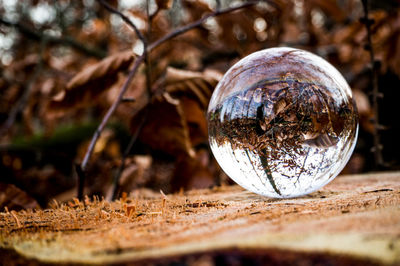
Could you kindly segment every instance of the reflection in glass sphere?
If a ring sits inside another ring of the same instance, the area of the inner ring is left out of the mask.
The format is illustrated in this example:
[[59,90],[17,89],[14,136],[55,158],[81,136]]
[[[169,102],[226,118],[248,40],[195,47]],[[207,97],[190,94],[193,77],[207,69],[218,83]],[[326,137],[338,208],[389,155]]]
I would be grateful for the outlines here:
[[207,114],[210,146],[216,159],[227,175],[244,188],[261,195],[273,197],[295,197],[315,191],[335,178],[347,163],[355,146],[358,132],[358,117],[351,90],[342,75],[323,58],[302,50],[282,47],[263,50],[245,57],[229,69],[217,86],[210,101]]

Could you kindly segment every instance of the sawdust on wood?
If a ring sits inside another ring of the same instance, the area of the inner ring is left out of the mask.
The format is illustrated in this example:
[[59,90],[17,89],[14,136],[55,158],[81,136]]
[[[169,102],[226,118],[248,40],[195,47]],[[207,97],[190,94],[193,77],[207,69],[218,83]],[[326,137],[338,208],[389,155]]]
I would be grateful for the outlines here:
[[87,198],[82,202],[75,199],[67,203],[53,202],[51,208],[42,210],[7,211],[0,213],[0,248],[13,250],[24,257],[55,263],[109,263],[129,261],[154,260],[194,253],[204,253],[230,249],[247,250],[274,250],[312,254],[344,255],[382,264],[400,264],[400,173],[379,173],[366,175],[341,176],[319,191],[300,198],[286,199],[274,199],[262,197],[244,190],[237,186],[221,187],[170,195],[144,190],[138,190],[112,203],[96,198]]

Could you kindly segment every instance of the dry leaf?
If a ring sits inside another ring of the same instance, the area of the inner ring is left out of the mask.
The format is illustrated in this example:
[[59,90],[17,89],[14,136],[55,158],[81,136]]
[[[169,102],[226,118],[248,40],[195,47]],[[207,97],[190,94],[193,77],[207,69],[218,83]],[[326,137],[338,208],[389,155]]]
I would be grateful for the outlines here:
[[386,60],[387,64],[396,74],[400,76],[400,25],[398,25],[398,27],[388,39],[386,42],[388,48],[386,54]]
[[119,72],[128,68],[134,58],[131,51],[124,51],[108,57],[98,63],[91,66],[78,73],[67,85],[65,90],[61,91],[53,97],[52,101],[49,106],[50,110],[62,112],[74,108],[78,108],[93,104],[95,99],[105,90],[107,89],[117,80]]
[[192,145],[196,146],[203,143],[207,143],[208,136],[207,123],[204,109],[200,105],[197,101],[186,97],[181,97],[180,101],[186,121],[188,126],[190,138]]
[[[158,94],[149,106],[149,114],[146,122],[140,135],[140,140],[154,150],[161,150],[168,154],[178,157],[182,155],[189,156],[194,156],[193,146],[203,143],[207,141],[207,127],[205,115],[205,110],[207,106],[213,90],[218,81],[222,75],[216,71],[194,72],[172,68],[168,68],[164,77],[157,81]],[[139,124],[146,110],[143,109],[135,115],[131,123],[134,132]]]
[[218,72],[209,70],[204,72],[196,72],[184,70],[174,69],[176,68],[168,67],[165,78],[165,91],[178,98],[183,95],[186,96],[191,97],[199,102],[202,108],[205,109],[208,105],[209,100],[214,89],[219,80],[223,76]]
[[[149,176],[153,177],[153,175],[148,175],[147,173],[150,169],[154,169],[153,158],[149,155],[136,155],[126,160],[126,167],[123,171],[120,178],[119,183],[121,190],[128,192],[138,187],[144,186],[149,180]],[[111,194],[107,197],[111,197],[112,191],[110,189],[109,194]]]
[[203,14],[213,11],[209,8],[211,7],[206,3],[202,1],[182,1],[182,4],[188,13],[188,15],[191,19],[191,21],[194,21],[200,19],[203,15]]
[[353,89],[353,97],[357,107],[358,111],[360,124],[363,130],[364,130],[372,134],[374,130],[374,126],[372,122],[373,114],[373,112],[367,95],[362,91],[358,89]]
[[[148,107],[149,111],[147,118],[139,137],[140,141],[148,145],[151,149],[164,152],[167,154],[178,157],[183,155],[186,156],[191,156],[195,155],[190,142],[189,131],[184,116],[180,101],[171,97],[167,92],[161,97],[156,97]],[[142,110],[135,117],[132,122],[133,131],[135,131],[139,123],[138,120],[142,118],[146,110]]]
[[187,190],[194,189],[201,189],[210,187],[215,185],[215,181],[214,176],[212,172],[208,167],[210,158],[208,150],[199,150],[194,158],[185,157],[178,160],[176,164],[172,182],[172,187],[175,192],[183,188]]

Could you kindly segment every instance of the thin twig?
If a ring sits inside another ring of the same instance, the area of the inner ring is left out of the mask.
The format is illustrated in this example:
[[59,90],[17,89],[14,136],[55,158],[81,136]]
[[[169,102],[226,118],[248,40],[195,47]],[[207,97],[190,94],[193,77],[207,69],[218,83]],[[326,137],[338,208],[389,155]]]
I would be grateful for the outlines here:
[[[108,198],[108,200],[113,200],[118,197],[120,188],[119,181],[126,164],[126,160],[133,146],[141,131],[144,124],[147,119],[148,109],[148,105],[147,105],[143,116],[136,131],[132,136],[128,145],[125,150],[123,155],[121,159],[121,164],[113,179],[112,190],[111,198]],[[145,65],[146,88],[148,99],[152,99],[150,68],[150,59],[147,52],[147,39],[151,38],[151,17],[149,13],[149,1],[147,0],[146,3],[146,9],[147,19],[149,27],[149,30],[146,37],[142,36],[141,40],[142,40],[144,48],[143,55],[146,58],[144,59]]]
[[[121,19],[131,27],[134,31],[139,39],[142,41],[143,45],[143,52],[144,60],[147,67],[149,65],[147,55],[148,54],[147,49],[148,43],[146,38],[141,32],[138,28],[128,17],[118,10],[107,3],[106,1],[102,0],[98,0],[107,10],[121,17]],[[148,70],[146,70],[146,74],[147,82],[149,82],[149,75]],[[149,18],[148,9],[148,1],[147,4],[147,15]]]
[[69,36],[56,37],[39,31],[36,31],[18,22],[18,23],[11,22],[0,18],[0,24],[2,24],[9,27],[13,27],[17,29],[21,33],[25,36],[33,40],[40,41],[46,39],[47,43],[52,44],[58,44],[66,46],[70,46],[85,54],[99,58],[104,58],[107,54],[106,52],[100,49],[93,47],[91,47],[79,42],[73,38]]
[[[143,45],[143,53],[146,66],[149,65],[147,55],[148,54],[147,49],[147,43],[148,43],[146,38],[141,32],[135,24],[126,16],[121,12],[113,7],[103,0],[99,0],[100,3],[109,11],[121,17],[121,19],[129,25],[134,31],[139,39],[142,41]],[[146,76],[148,81],[146,82],[149,82],[149,74],[147,69],[146,72]],[[147,5],[147,15],[149,18],[148,11],[148,2]]]
[[[147,49],[148,44],[147,39],[141,32],[135,24],[125,15],[120,11],[108,4],[106,1],[102,0],[98,0],[107,10],[119,16],[126,23],[133,29],[139,39],[142,41],[143,45],[143,52],[144,60],[147,67],[149,65],[147,55],[148,54]],[[149,81],[149,74],[147,68],[146,69],[146,77],[148,83]],[[149,19],[148,8],[148,1],[147,3],[147,15]]]
[[155,13],[149,15],[149,20],[152,21],[158,14],[161,10],[157,5],[157,9],[153,12]]
[[113,7],[103,0],[99,0],[100,3],[108,10],[112,13],[116,14],[121,17],[124,21],[126,23],[134,30],[138,38],[144,42],[146,42],[145,38],[144,36],[133,22],[126,16],[121,12]]
[[111,106],[104,117],[103,117],[102,121],[96,130],[93,136],[90,144],[87,150],[84,158],[81,165],[82,170],[85,171],[89,160],[93,152],[96,143],[111,116],[114,112],[122,100],[124,95],[130,84],[137,70],[140,65],[144,60],[144,56],[143,55],[139,57],[138,57],[129,73],[127,78],[124,84],[119,93],[117,98],[113,104]]
[[151,38],[151,23],[152,23],[151,19],[152,19],[149,13],[149,0],[147,0],[146,3],[146,8],[147,20],[149,24],[149,30],[147,34],[147,39],[144,38],[142,41],[143,41],[144,51],[143,49],[143,54],[145,58],[145,68],[146,82],[146,86],[148,97],[150,100],[152,98],[151,85],[150,64],[151,66],[150,61],[148,49],[148,45],[147,40]]
[[171,39],[188,31],[197,27],[198,27],[205,22],[209,18],[232,12],[260,3],[260,1],[249,1],[235,7],[228,8],[219,10],[215,10],[215,11],[208,14],[198,20],[193,22],[189,24],[176,29],[168,34],[167,34],[156,41],[152,43],[148,46],[148,52],[150,52],[157,47],[166,41]]
[[373,122],[374,126],[373,136],[374,146],[371,150],[374,152],[375,162],[377,167],[381,167],[384,166],[384,162],[382,152],[383,148],[380,139],[380,132],[379,132],[382,127],[379,123],[379,109],[378,100],[381,96],[379,92],[378,79],[378,66],[375,61],[375,57],[372,42],[372,37],[371,26],[373,25],[374,21],[368,17],[369,13],[368,4],[368,0],[361,0],[363,7],[364,15],[361,21],[365,26],[367,31],[367,42],[366,49],[369,50],[372,75],[372,108],[374,116]]
[[[141,56],[137,58],[125,82],[118,95],[118,97],[109,109],[96,130],[93,136],[90,144],[87,150],[84,158],[82,162],[81,167],[82,171],[85,171],[86,168],[94,149],[96,143],[111,116],[114,112],[122,100],[126,91],[130,84],[138,68],[142,62],[146,60],[147,54],[160,45],[164,42],[199,26],[210,17],[214,17],[248,7],[255,4],[259,3],[259,1],[254,1],[250,2],[247,2],[238,6],[221,10],[218,10],[208,14],[202,18],[192,23],[185,26],[179,28],[166,35],[148,46],[145,46],[144,52]],[[123,16],[118,10],[116,14],[120,14]],[[142,40],[146,40],[144,38],[138,37]],[[131,22],[128,18],[127,23]],[[102,2],[104,0],[98,0]]]
[[112,192],[107,199],[108,200],[115,200],[118,196],[120,192],[120,185],[119,181],[126,164],[126,160],[129,154],[141,131],[147,119],[149,107],[147,104],[145,111],[135,132],[132,136],[127,146],[121,159],[121,164],[116,173],[114,177],[112,186],[111,190]]

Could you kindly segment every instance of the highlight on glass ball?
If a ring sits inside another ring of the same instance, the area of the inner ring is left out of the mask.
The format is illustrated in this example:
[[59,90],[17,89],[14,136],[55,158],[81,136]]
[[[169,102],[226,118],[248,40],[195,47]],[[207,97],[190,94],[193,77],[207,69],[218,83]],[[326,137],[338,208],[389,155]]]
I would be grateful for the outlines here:
[[261,195],[280,198],[296,197],[310,193],[320,188],[334,179],[346,165],[354,149],[358,132],[358,117],[351,90],[344,78],[333,66],[320,57],[304,50],[282,47],[278,47],[256,52],[242,59],[229,69],[217,86],[211,98],[207,114],[210,146],[216,159],[226,174],[237,183],[246,189]]

